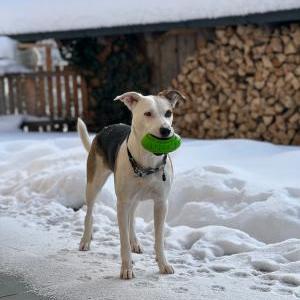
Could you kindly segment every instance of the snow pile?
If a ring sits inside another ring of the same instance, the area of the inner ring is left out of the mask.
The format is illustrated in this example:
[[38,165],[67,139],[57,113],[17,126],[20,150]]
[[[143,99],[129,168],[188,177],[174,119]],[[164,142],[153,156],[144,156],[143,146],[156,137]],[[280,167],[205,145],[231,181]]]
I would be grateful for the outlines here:
[[[23,117],[22,115],[7,115],[3,116],[0,116],[0,133],[7,132],[14,132],[18,130],[19,130],[24,118]],[[0,61],[0,66],[1,64],[1,59]]]
[[[29,121],[31,122],[46,121],[50,121],[50,118],[45,116],[43,117],[38,117],[33,115],[23,114],[12,114],[10,115],[1,115],[0,118],[0,133],[15,133],[19,131],[21,131],[21,125],[25,122]],[[1,62],[0,60],[0,64],[1,66]]]
[[16,58],[17,46],[17,42],[14,40],[8,37],[4,36],[0,36],[0,59],[8,59],[13,60]]
[[[170,198],[166,230],[166,247],[170,262],[174,265],[178,273],[174,280],[179,284],[188,281],[192,290],[195,282],[215,277],[225,282],[229,278],[242,279],[254,298],[259,299],[259,293],[271,291],[281,299],[286,295],[300,296],[300,190],[298,184],[300,169],[294,167],[300,164],[300,147],[275,146],[270,144],[244,140],[212,141],[186,141],[179,152],[173,158],[176,174]],[[119,245],[118,228],[116,222],[116,201],[111,177],[105,186],[95,207],[94,225],[94,239],[92,243],[92,252],[83,255],[76,250],[82,232],[85,213],[84,199],[85,167],[86,154],[77,137],[54,138],[55,135],[42,135],[43,139],[30,134],[8,139],[3,137],[0,146],[0,216],[21,218],[24,226],[37,230],[36,224],[43,230],[47,230],[49,235],[58,235],[59,245],[53,244],[55,268],[52,261],[46,259],[50,250],[45,250],[43,265],[49,264],[49,269],[62,268],[60,264],[69,258],[74,262],[64,265],[72,270],[67,274],[62,270],[58,270],[69,280],[69,284],[65,285],[55,281],[54,277],[43,279],[52,282],[53,293],[57,295],[62,292],[75,293],[74,286],[79,282],[83,284],[88,280],[84,276],[80,279],[73,277],[83,272],[90,278],[102,268],[104,273],[118,267],[119,257]],[[144,276],[154,285],[156,279],[144,271],[149,269],[150,262],[153,258],[153,235],[152,204],[145,202],[139,207],[137,222],[137,233],[148,257],[137,260],[137,276],[143,280]],[[5,263],[0,261],[8,269],[28,268],[17,252],[11,251]],[[32,282],[36,284],[40,281],[38,269],[31,269]],[[212,292],[223,290],[226,286],[214,284],[210,287]],[[96,264],[100,256],[108,264],[107,268]],[[94,266],[86,270],[86,259]],[[60,245],[65,239],[69,240],[65,246]],[[36,245],[43,243],[44,238],[40,238]],[[99,289],[99,284],[95,281],[94,289]],[[166,279],[168,284],[172,285],[172,279]],[[87,298],[85,294],[80,294],[81,299]]]
[[147,1],[131,0],[130,2],[123,0],[108,1],[90,0],[86,2],[78,0],[73,0],[71,5],[66,1],[54,0],[41,3],[39,0],[30,0],[24,1],[12,0],[1,3],[0,18],[0,33],[5,35],[14,34],[60,31],[121,26],[185,21],[201,19],[225,17],[230,16],[238,16],[256,13],[260,13],[300,8],[299,0],[254,0],[250,1],[244,0],[238,0],[230,1],[226,0],[212,1],[187,0],[183,2],[170,0],[161,1],[157,0]]
[[222,226],[206,226],[198,229],[192,230],[189,227],[181,226],[171,230],[172,233],[168,236],[169,248],[184,249],[188,250],[195,259],[206,260],[211,260],[215,258],[227,255],[231,255],[256,249],[264,245],[264,243],[259,242],[243,232],[242,231]]
[[15,61],[14,60],[6,59],[0,59],[0,75],[8,74],[13,73],[24,73],[31,72],[27,68],[21,65]]
[[[21,65],[16,61],[17,59],[17,42],[10,38],[5,36],[0,36],[0,75],[6,74],[9,73],[26,72],[30,71],[28,69]],[[0,129],[1,131],[1,126]]]
[[250,189],[245,181],[239,179],[227,169],[223,169],[220,175],[220,170],[208,171],[204,169],[196,169],[184,173],[177,177],[171,197],[170,211],[168,219],[170,226],[186,225],[193,228],[197,228],[208,225],[221,225],[241,230],[245,232],[258,240],[268,243],[272,243],[291,238],[300,238],[300,209],[299,196],[293,197],[288,190],[265,190],[260,186]]

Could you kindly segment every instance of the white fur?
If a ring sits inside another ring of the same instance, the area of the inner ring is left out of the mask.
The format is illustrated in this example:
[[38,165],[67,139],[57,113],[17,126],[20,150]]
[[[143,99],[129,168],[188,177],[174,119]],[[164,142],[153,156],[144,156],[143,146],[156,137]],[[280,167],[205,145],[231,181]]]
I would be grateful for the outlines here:
[[91,147],[91,143],[89,137],[86,125],[85,124],[82,120],[83,119],[78,118],[77,126],[77,130],[78,132],[83,145],[87,152],[89,152]]
[[[166,274],[174,273],[174,269],[168,262],[164,252],[164,224],[167,212],[168,200],[168,196],[173,179],[173,170],[171,161],[169,156],[165,167],[166,181],[162,181],[162,171],[140,178],[135,175],[128,158],[126,140],[121,145],[117,156],[114,175],[115,183],[115,189],[117,197],[117,212],[120,235],[122,264],[121,268],[120,277],[124,279],[130,279],[134,277],[132,262],[131,252],[142,253],[142,248],[135,234],[134,223],[134,216],[136,208],[139,202],[145,200],[152,199],[154,203],[155,250],[157,262],[161,273]],[[166,110],[172,110],[172,103],[165,98],[160,96],[144,96],[134,92],[130,92],[117,97],[117,100],[123,101],[132,112],[132,123],[131,132],[128,141],[128,147],[136,161],[144,167],[156,167],[161,163],[162,157],[154,155],[143,148],[140,141],[147,132],[159,136],[159,128],[163,126],[169,128],[173,135],[172,121],[172,117],[165,117]],[[92,213],[93,207],[97,193],[103,185],[111,172],[105,164],[105,160],[99,154],[95,162],[96,166],[96,172],[92,180],[88,181],[86,191],[87,214],[85,220],[85,228],[83,236],[80,243],[80,250],[89,250],[92,234]],[[78,121],[78,129],[82,142],[86,149],[91,149],[86,127],[80,118]],[[152,117],[145,116],[145,112],[152,112]]]

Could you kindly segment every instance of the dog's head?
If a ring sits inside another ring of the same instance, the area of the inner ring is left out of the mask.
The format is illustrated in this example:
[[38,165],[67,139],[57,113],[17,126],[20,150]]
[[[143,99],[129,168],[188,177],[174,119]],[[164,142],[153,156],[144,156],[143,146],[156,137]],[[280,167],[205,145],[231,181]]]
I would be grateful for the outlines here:
[[166,138],[170,137],[174,134],[174,130],[172,126],[173,116],[173,110],[177,102],[185,98],[181,93],[175,90],[165,90],[156,95],[145,96],[136,92],[127,92],[115,98],[115,100],[120,100],[132,111],[132,127],[140,138],[149,133],[160,138]]

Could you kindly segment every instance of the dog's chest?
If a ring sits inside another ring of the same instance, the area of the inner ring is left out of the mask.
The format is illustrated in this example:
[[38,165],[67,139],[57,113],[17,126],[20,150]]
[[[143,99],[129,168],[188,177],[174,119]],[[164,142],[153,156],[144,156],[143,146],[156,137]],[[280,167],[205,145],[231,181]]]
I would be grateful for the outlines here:
[[163,180],[163,170],[161,169],[154,173],[140,177],[135,173],[132,166],[129,161],[126,149],[126,145],[124,143],[120,149],[118,157],[117,162],[115,173],[115,187],[118,198],[135,199],[141,201],[151,199],[158,199],[167,198],[169,193],[173,178],[173,173],[171,163],[172,162],[168,159],[164,169],[166,180]]
[[119,173],[115,174],[115,178],[117,177],[115,184],[116,191],[120,196],[137,200],[138,201],[161,198],[167,198],[171,186],[172,180],[172,174],[169,170],[168,166],[166,166],[165,175],[166,173],[166,179],[167,180],[163,181],[162,176],[162,170],[154,174],[143,176],[145,177],[137,177],[129,168],[128,173],[124,174]]
[[137,178],[136,182],[137,186],[135,187],[136,189],[136,197],[138,197],[140,201],[151,199],[160,198],[163,197],[164,199],[169,192],[171,184],[171,178],[170,178],[168,173],[165,181],[162,180],[162,172],[159,172],[159,173],[146,176],[141,178]]

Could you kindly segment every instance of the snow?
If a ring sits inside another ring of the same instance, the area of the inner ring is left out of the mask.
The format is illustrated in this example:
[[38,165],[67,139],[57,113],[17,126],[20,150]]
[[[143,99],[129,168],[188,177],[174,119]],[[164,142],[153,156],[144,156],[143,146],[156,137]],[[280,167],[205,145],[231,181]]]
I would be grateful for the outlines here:
[[1,3],[0,16],[0,34],[4,35],[53,31],[60,31],[82,29],[87,29],[133,25],[185,21],[198,19],[215,18],[230,16],[238,16],[256,13],[261,13],[282,10],[300,8],[300,4],[298,0],[254,0],[250,1],[246,0],[234,0],[230,1],[226,0],[213,1],[207,0],[203,1],[195,0],[178,1],[170,0],[161,1],[157,0],[148,1],[132,0],[130,2],[123,0],[108,1],[92,0],[83,1],[79,0],[73,0],[72,5],[67,1],[53,0],[49,1],[29,0],[25,1],[19,0],[12,0]]
[[51,57],[53,66],[60,66],[62,67],[67,65],[68,63],[67,61],[63,59],[60,52],[57,44],[55,40],[53,39],[45,39],[47,40],[42,40],[38,42],[39,47],[35,48],[35,50],[38,56],[38,60],[37,65],[42,66],[46,65],[46,52],[45,48],[39,46],[43,45],[47,46],[51,46]]
[[16,61],[8,59],[0,59],[0,75],[8,74],[13,73],[26,73],[30,72],[30,70],[16,62]]
[[11,59],[11,60],[15,59],[16,55],[17,47],[17,42],[14,40],[8,37],[2,36],[0,36],[0,59]]
[[0,116],[0,133],[16,132],[20,127],[24,119],[25,118],[21,115],[4,115]]
[[244,140],[184,140],[183,145],[173,156],[175,179],[169,200],[169,210],[166,227],[166,249],[169,260],[175,268],[175,275],[159,275],[153,252],[153,226],[151,201],[140,204],[137,221],[137,234],[145,251],[144,255],[134,255],[136,278],[131,281],[123,281],[118,278],[120,265],[118,229],[116,219],[116,203],[112,178],[107,182],[95,206],[94,224],[94,238],[89,252],[78,252],[78,245],[83,229],[85,206],[78,210],[83,203],[86,154],[76,134],[41,134],[1,133],[0,141],[0,271],[20,276],[38,293],[60,299],[166,299],[283,299],[300,298],[300,189],[299,185],[300,171],[300,148],[295,146],[277,146],[267,143]]
[[[2,36],[0,36],[0,75],[11,73],[28,72],[30,71],[28,69],[17,62],[17,42],[12,39],[8,37]],[[1,128],[0,126],[0,130],[1,132]]]
[[[11,114],[9,115],[0,115],[0,134],[2,133],[3,134],[14,133],[18,131],[22,132],[21,131],[21,126],[24,122],[33,121],[49,121],[49,117],[38,117],[33,115],[23,114]],[[1,60],[0,63],[1,65]]]

